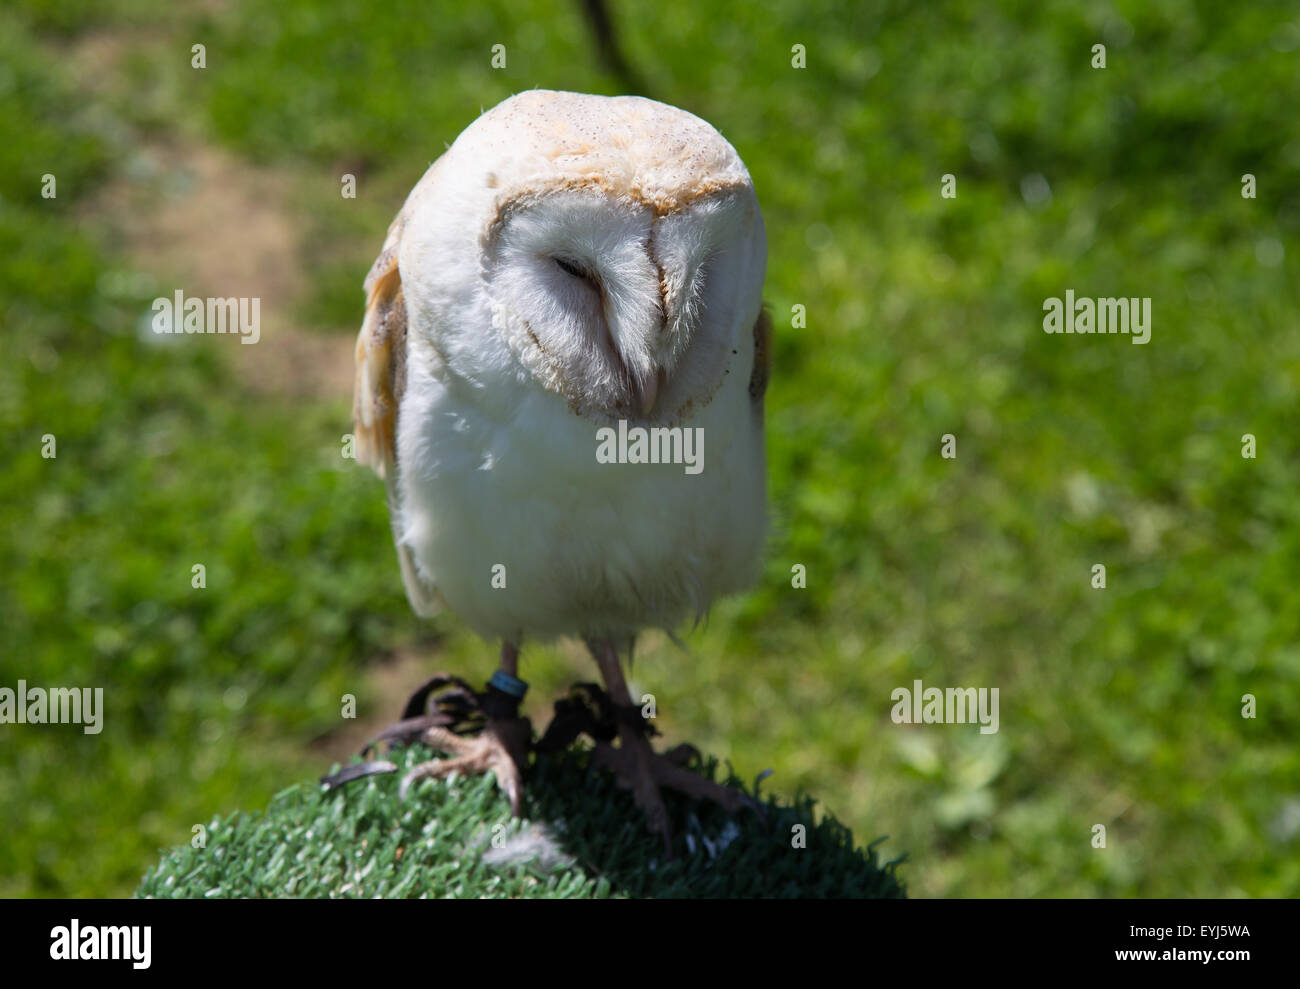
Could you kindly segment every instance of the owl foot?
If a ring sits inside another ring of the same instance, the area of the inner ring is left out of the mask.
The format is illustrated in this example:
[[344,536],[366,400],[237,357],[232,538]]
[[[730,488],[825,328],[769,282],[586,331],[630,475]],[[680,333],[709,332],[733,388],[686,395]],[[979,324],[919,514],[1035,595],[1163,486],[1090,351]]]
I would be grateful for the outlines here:
[[[422,684],[408,699],[402,719],[380,732],[362,750],[361,755],[366,761],[382,742],[391,747],[413,744],[418,741],[453,757],[425,762],[408,771],[398,790],[403,800],[413,785],[423,779],[442,778],[453,773],[472,776],[492,771],[518,817],[523,787],[522,778],[532,738],[531,722],[517,715],[519,699],[499,688],[495,676],[484,692],[476,692],[462,679],[441,673]],[[391,761],[371,760],[345,767],[337,773],[321,779],[328,790],[366,776],[398,771],[398,766]]]
[[531,725],[527,717],[508,720],[490,720],[479,735],[471,737],[462,736],[440,727],[429,727],[420,738],[429,747],[450,754],[453,758],[426,761],[411,769],[400,782],[399,795],[404,799],[412,786],[424,779],[441,779],[453,773],[461,775],[480,775],[490,771],[494,773],[499,787],[507,796],[514,816],[519,817],[523,786],[522,773],[531,740]]
[[686,767],[700,758],[698,751],[689,744],[679,745],[661,754],[654,752],[649,740],[644,733],[620,730],[620,747],[597,741],[593,755],[593,763],[613,772],[620,787],[631,790],[637,804],[645,813],[648,831],[662,837],[667,855],[672,858],[671,829],[661,794],[663,787],[669,787],[697,800],[707,800],[719,805],[730,815],[747,808],[762,814],[760,805],[745,793],[710,780]]
[[660,792],[668,786],[693,798],[713,801],[732,814],[746,807],[762,815],[761,805],[744,793],[714,782],[687,768],[700,757],[698,750],[688,744],[679,745],[661,754],[653,751],[649,738],[657,733],[635,705],[615,705],[607,693],[593,683],[576,684],[568,697],[555,703],[555,717],[535,747],[540,752],[558,751],[568,747],[579,734],[587,734],[594,740],[593,763],[614,773],[619,786],[630,791],[646,817],[648,831],[663,838],[666,855],[672,858],[671,823]]

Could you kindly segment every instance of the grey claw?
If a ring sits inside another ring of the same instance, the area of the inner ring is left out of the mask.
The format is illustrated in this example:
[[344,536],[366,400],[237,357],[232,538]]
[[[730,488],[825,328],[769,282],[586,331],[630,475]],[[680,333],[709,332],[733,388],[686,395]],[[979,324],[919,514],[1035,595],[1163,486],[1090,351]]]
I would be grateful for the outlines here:
[[327,791],[331,790],[358,779],[397,771],[398,767],[394,763],[384,760],[360,762],[341,769],[336,773],[323,776],[320,781]]

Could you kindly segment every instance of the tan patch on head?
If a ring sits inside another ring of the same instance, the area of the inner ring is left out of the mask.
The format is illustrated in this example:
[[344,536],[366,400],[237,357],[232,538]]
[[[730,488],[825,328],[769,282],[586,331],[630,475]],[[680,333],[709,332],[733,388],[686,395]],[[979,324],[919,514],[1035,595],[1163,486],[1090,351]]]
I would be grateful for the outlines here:
[[561,189],[590,189],[648,206],[660,217],[725,189],[750,185],[749,175],[736,152],[713,126],[682,109],[638,97],[607,97],[576,93],[533,90],[515,95],[482,115],[460,135],[449,154],[470,161],[490,161],[506,202]]

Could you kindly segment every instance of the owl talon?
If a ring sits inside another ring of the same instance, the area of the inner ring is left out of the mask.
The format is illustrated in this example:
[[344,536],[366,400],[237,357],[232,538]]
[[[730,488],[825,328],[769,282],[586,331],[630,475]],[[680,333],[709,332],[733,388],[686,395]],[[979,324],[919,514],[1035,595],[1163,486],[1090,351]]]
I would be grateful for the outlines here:
[[631,790],[637,805],[645,815],[648,832],[663,837],[667,857],[673,857],[669,818],[661,795],[663,787],[670,787],[697,800],[707,800],[717,804],[731,815],[745,809],[751,809],[765,822],[763,808],[758,802],[743,792],[712,781],[687,768],[691,760],[699,757],[698,750],[686,743],[660,754],[655,754],[646,735],[629,730],[621,733],[621,745],[616,747],[604,741],[596,741],[593,758],[596,765],[613,772],[620,788]]
[[499,787],[509,800],[513,816],[520,816],[523,782],[522,775],[531,736],[531,724],[525,717],[502,721],[491,720],[478,736],[468,737],[455,734],[441,727],[432,727],[425,732],[422,741],[430,747],[447,753],[453,758],[429,760],[414,767],[404,776],[399,788],[399,796],[404,801],[413,786],[424,779],[442,779],[454,773],[467,776],[494,773]]

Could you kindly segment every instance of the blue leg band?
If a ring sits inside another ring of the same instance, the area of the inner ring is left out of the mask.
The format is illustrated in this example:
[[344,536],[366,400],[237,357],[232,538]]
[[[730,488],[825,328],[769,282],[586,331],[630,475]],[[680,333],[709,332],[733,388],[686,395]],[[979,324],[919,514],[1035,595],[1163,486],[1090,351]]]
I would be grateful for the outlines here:
[[507,674],[501,670],[497,670],[492,675],[489,681],[489,685],[498,689],[520,701],[525,695],[528,688],[528,683]]

